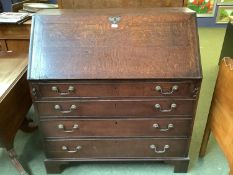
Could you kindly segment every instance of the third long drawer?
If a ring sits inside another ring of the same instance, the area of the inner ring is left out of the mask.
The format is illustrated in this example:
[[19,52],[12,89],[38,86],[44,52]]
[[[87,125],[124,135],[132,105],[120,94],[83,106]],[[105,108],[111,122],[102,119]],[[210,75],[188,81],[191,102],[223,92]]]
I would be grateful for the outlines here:
[[190,136],[192,127],[192,119],[182,118],[184,119],[178,118],[156,119],[147,118],[139,119],[134,119],[127,119],[58,119],[41,119],[40,126],[45,137],[49,138],[56,137],[66,137],[64,138],[71,137],[186,137],[186,138]]

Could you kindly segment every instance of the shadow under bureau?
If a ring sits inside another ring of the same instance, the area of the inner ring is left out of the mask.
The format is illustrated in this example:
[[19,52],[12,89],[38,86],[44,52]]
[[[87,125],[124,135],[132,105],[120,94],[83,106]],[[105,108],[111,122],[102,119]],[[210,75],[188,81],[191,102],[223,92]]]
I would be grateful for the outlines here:
[[54,10],[53,15],[37,15],[33,18],[28,75],[32,97],[40,122],[40,130],[43,136],[44,149],[46,156],[45,165],[48,173],[60,173],[62,164],[77,161],[163,161],[175,164],[175,172],[187,172],[189,160],[188,153],[202,76],[201,70],[198,37],[196,27],[195,13],[185,8],[143,8],[139,9],[65,10]]

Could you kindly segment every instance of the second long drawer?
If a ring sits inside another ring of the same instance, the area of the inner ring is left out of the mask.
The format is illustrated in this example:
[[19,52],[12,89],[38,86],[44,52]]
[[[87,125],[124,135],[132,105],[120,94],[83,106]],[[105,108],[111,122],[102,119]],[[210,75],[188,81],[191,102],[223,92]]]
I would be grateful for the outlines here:
[[191,132],[192,123],[192,119],[148,119],[143,119],[84,119],[64,119],[60,120],[54,119],[46,119],[42,120],[40,125],[45,137],[49,138],[50,137],[189,137]]
[[97,116],[95,117],[104,116],[130,116],[141,117],[139,116],[148,117],[152,116],[175,115],[188,115],[192,116],[196,100],[188,100],[156,99],[125,99],[123,100],[73,100],[65,101],[40,101],[36,102],[36,107],[38,111],[40,116]]

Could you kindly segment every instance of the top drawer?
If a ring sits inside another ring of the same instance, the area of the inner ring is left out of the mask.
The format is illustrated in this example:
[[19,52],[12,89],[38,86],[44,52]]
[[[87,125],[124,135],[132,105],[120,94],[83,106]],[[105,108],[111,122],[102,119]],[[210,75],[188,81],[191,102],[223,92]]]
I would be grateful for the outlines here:
[[194,83],[190,81],[180,82],[146,82],[140,81],[142,82],[115,82],[111,83],[101,82],[96,82],[78,83],[74,82],[54,83],[31,83],[31,89],[32,95],[36,98],[61,98],[65,97],[74,98],[97,98],[102,97],[100,98],[115,97],[183,97],[192,98],[196,97],[197,93],[197,89]]

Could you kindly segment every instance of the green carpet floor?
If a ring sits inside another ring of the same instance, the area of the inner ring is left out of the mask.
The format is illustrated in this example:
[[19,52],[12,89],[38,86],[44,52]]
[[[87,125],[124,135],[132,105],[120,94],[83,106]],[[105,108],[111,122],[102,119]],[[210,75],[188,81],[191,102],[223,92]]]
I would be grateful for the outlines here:
[[[204,75],[202,86],[194,128],[191,144],[190,155],[191,160],[188,174],[193,175],[227,175],[229,171],[227,162],[222,152],[213,137],[210,138],[206,156],[202,159],[198,159],[198,154],[209,109],[218,70],[218,60],[225,33],[225,29],[220,28],[216,29],[210,28],[200,28],[199,30],[201,57],[202,57],[203,77]],[[62,175],[140,175],[166,175],[173,174],[173,166],[161,163],[106,163],[81,163],[81,164],[70,166],[63,171]],[[38,131],[28,134],[18,131],[15,141],[15,148],[20,160],[29,173],[35,175],[45,175],[46,173],[43,163],[44,156]],[[18,175],[15,169],[12,165],[5,150],[0,148],[0,175]],[[29,115],[33,115],[32,111]]]

